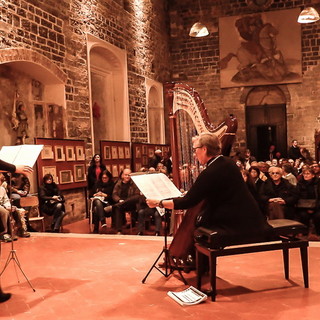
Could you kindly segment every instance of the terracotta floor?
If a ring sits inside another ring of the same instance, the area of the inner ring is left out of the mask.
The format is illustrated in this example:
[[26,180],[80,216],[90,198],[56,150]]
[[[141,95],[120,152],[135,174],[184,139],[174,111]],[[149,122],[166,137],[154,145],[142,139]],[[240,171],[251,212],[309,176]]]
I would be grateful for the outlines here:
[[[320,299],[320,275],[319,271],[320,243],[310,243],[309,260],[310,289],[304,289],[300,262],[299,251],[295,248],[291,253],[291,281],[284,280],[281,252],[258,253],[238,256],[223,257],[218,260],[217,302],[207,301],[196,306],[182,307],[167,296],[167,291],[172,290],[178,291],[187,287],[181,282],[178,273],[167,278],[154,268],[143,285],[141,281],[163,248],[163,237],[139,236],[94,235],[75,233],[56,234],[44,233],[34,233],[30,239],[20,239],[13,244],[23,270],[35,289],[35,293],[12,260],[1,278],[2,289],[14,295],[8,302],[0,304],[0,319],[26,319],[30,320],[73,319],[135,319],[233,319],[289,320],[319,319]],[[1,271],[11,249],[11,244],[2,244],[1,261]],[[76,225],[64,227],[64,232],[75,231],[87,230],[87,222],[82,222]],[[190,285],[195,285],[195,273],[184,274]]]

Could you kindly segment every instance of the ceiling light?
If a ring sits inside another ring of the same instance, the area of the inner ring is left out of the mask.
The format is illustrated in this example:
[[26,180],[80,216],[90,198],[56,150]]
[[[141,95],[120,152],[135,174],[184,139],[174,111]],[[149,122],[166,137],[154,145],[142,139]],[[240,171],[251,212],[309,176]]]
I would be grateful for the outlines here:
[[319,14],[316,9],[315,9],[312,7],[308,7],[301,11],[301,12],[298,18],[298,23],[312,23],[317,21],[320,19]]

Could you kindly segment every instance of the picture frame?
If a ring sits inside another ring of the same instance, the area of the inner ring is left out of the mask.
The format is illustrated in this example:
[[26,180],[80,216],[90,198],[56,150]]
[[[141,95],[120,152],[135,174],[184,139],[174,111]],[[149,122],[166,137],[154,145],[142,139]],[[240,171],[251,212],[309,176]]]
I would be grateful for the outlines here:
[[130,159],[131,157],[130,147],[129,146],[125,146],[124,151],[125,155],[125,159]]
[[142,166],[141,163],[137,162],[139,163],[135,163],[135,172],[139,172]]
[[42,169],[42,178],[47,174],[51,174],[55,183],[57,184],[59,183],[57,175],[57,171],[56,166],[43,166]]
[[76,159],[77,161],[81,161],[85,160],[85,158],[84,147],[82,146],[75,146],[76,154]]
[[147,166],[148,164],[148,158],[145,154],[143,157],[142,155],[142,164],[143,166]]
[[54,147],[55,160],[56,162],[65,161],[65,157],[64,150],[63,146],[59,145],[55,146]]
[[106,165],[107,172],[108,170],[111,174],[112,173],[111,170],[111,165]]
[[43,160],[50,159],[54,159],[54,155],[52,147],[52,145],[44,145],[44,146],[41,152],[41,159]]
[[81,182],[86,180],[85,169],[85,165],[83,164],[76,164],[78,165],[74,165],[74,182]]
[[118,150],[117,146],[112,146],[111,149],[111,153],[112,159],[118,159]]
[[123,164],[119,164],[119,173],[123,171],[125,169],[125,165]]
[[60,184],[65,184],[74,182],[73,181],[72,170],[60,170],[59,175]]
[[120,159],[124,159],[124,147],[122,146],[118,146],[118,158]]
[[140,146],[136,146],[135,149],[135,158],[141,158],[141,147]]
[[75,156],[74,147],[72,146],[66,146],[66,160],[69,161],[75,161],[76,157]]
[[151,158],[153,157],[154,153],[154,149],[152,148],[148,148],[148,157]]
[[118,165],[112,165],[112,176],[115,178],[119,177]]
[[125,166],[126,169],[130,169],[131,171],[131,165],[128,163],[126,163]]
[[111,159],[111,155],[110,146],[104,146],[104,159],[108,159],[107,160]]
[[145,145],[143,146],[142,147],[142,153],[143,155],[147,155],[147,146]]

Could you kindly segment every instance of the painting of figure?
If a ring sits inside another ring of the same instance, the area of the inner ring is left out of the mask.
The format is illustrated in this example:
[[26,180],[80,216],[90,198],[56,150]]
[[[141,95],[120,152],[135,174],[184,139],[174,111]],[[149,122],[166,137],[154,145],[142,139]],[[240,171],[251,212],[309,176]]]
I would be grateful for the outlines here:
[[296,21],[301,9],[294,9],[260,13],[242,16],[237,16],[219,18],[220,59],[220,84],[222,88],[243,86],[264,85],[287,83],[297,83],[302,81],[301,56],[301,26]]

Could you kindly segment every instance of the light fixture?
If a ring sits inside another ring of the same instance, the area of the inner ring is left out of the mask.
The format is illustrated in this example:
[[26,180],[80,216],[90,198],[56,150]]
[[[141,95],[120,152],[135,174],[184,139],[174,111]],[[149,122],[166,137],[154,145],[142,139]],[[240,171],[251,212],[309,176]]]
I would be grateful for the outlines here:
[[194,37],[203,37],[209,35],[209,32],[207,28],[204,24],[200,22],[202,18],[202,11],[201,7],[200,0],[198,0],[199,5],[200,17],[200,21],[194,23],[190,30],[189,35],[189,36]]
[[301,12],[298,18],[298,23],[312,23],[317,21],[320,19],[319,14],[316,9],[315,9],[312,7],[308,7],[301,11]]

